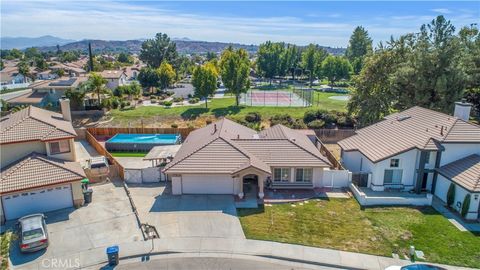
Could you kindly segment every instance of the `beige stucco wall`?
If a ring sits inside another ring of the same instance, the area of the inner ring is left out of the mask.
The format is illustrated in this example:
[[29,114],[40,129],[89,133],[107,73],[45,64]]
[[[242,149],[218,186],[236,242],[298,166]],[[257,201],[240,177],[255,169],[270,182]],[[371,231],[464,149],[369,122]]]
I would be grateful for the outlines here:
[[82,190],[80,181],[76,181],[78,182],[72,182],[71,184],[73,203],[76,208],[77,208],[83,205],[84,203],[84,198]]
[[47,155],[52,157],[64,160],[71,161],[76,161],[76,151],[74,141],[74,139],[68,139],[70,146],[70,152],[58,154],[54,155],[50,153],[50,147],[49,143],[55,141],[46,142],[46,147]]
[[42,154],[47,154],[45,143],[38,141],[33,142],[28,142],[0,145],[0,165],[2,168],[28,155],[33,152],[36,152]]

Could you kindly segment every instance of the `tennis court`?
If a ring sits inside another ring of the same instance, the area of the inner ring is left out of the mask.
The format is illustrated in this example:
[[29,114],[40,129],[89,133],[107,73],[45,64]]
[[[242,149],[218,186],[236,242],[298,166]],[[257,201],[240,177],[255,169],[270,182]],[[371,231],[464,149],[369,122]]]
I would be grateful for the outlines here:
[[241,100],[243,104],[251,106],[265,106],[298,107],[306,107],[311,106],[312,102],[313,94],[312,90],[308,89],[297,89],[292,91],[284,90],[250,90],[246,93],[242,94]]

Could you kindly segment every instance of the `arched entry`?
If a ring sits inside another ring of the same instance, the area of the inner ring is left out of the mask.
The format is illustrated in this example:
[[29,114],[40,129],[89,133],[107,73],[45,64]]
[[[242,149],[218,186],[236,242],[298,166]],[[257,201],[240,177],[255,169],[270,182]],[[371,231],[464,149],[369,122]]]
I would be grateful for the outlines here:
[[248,174],[244,176],[243,177],[243,191],[245,198],[256,198],[258,194],[258,186],[259,176],[255,174]]

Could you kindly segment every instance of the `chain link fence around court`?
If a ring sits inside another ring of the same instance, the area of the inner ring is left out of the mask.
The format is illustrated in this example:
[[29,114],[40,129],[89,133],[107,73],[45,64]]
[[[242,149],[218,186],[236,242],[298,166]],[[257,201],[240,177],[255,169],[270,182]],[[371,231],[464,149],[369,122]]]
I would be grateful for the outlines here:
[[252,89],[242,95],[241,99],[241,103],[248,106],[288,107],[307,107],[312,106],[313,102],[314,94],[314,90],[306,88],[295,88],[297,89],[279,90],[264,90]]

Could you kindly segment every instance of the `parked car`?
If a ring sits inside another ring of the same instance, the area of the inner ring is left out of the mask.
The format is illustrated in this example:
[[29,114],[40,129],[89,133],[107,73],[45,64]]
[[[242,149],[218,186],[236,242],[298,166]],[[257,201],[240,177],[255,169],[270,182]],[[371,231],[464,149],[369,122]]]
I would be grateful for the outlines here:
[[49,244],[47,227],[45,221],[45,216],[42,214],[31,214],[33,215],[24,216],[18,220],[19,234],[19,243],[21,252],[34,252],[48,247]]
[[390,266],[385,269],[386,270],[446,270],[446,269],[441,267],[427,264],[410,264],[412,265],[402,266]]

